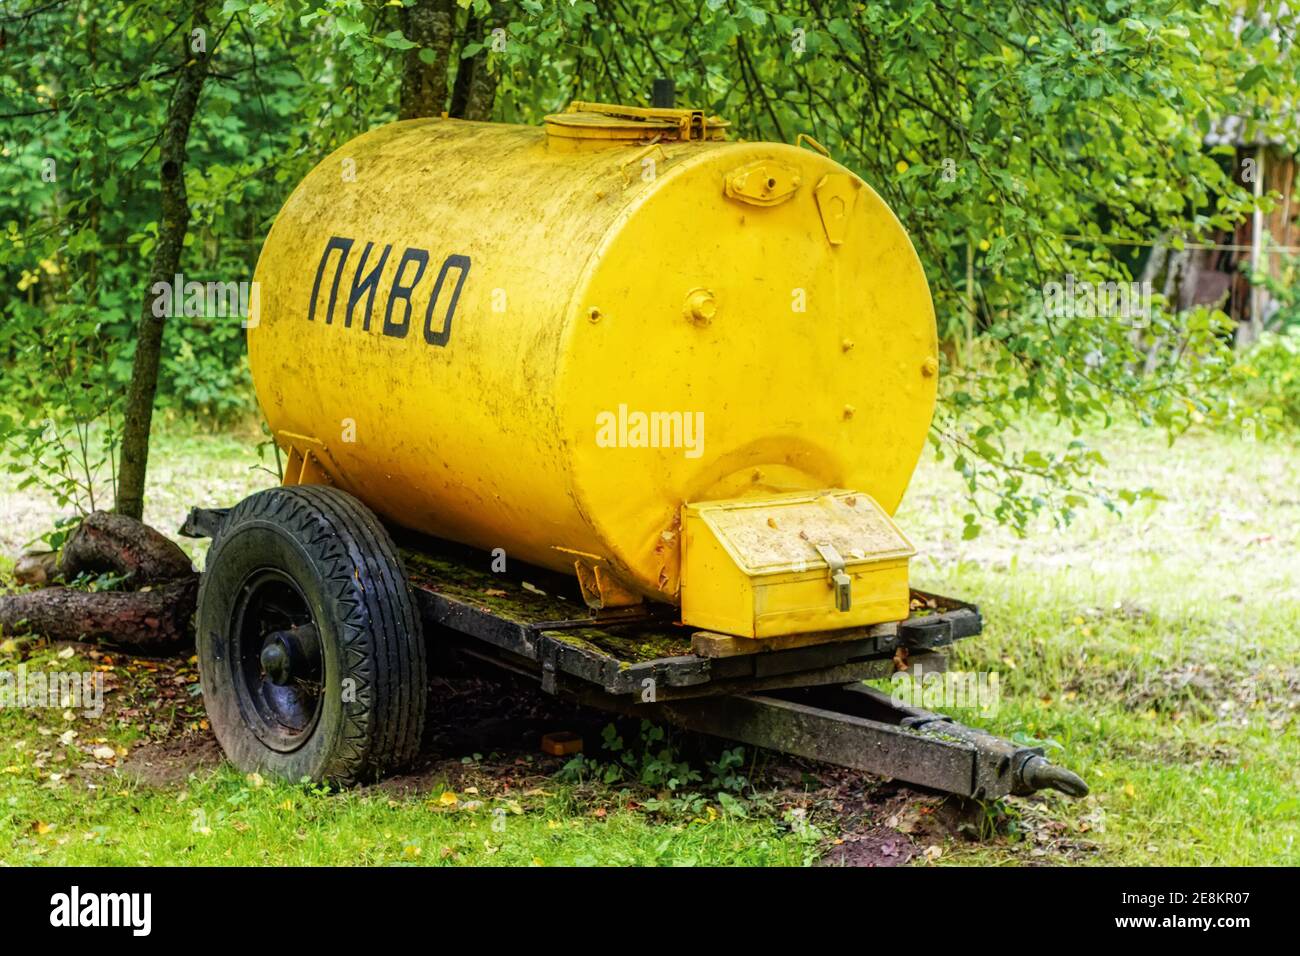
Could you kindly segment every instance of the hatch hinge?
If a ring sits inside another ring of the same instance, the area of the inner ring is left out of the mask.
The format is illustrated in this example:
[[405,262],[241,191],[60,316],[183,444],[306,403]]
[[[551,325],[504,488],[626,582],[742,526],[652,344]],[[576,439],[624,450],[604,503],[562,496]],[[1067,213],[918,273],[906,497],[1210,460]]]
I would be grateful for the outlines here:
[[648,108],[617,104],[573,101],[567,109],[568,113],[585,112],[636,122],[672,124],[677,129],[667,137],[680,140],[704,139],[706,135],[706,117],[703,111],[683,108]]

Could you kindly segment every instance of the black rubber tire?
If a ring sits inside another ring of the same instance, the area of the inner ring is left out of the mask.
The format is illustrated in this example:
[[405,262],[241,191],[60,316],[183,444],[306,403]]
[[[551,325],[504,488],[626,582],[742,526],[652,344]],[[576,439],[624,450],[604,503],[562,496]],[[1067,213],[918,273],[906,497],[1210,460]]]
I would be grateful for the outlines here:
[[[279,487],[251,495],[231,510],[209,552],[199,591],[196,634],[203,697],[210,723],[228,759],[240,770],[266,772],[281,778],[349,785],[374,778],[409,763],[418,754],[425,716],[427,683],[425,643],[406,574],[391,538],[373,514],[353,496],[330,486]],[[288,752],[267,745],[242,711],[236,663],[227,652],[245,582],[268,571],[289,578],[312,615],[319,637],[321,677],[317,720],[301,734],[301,743]]]

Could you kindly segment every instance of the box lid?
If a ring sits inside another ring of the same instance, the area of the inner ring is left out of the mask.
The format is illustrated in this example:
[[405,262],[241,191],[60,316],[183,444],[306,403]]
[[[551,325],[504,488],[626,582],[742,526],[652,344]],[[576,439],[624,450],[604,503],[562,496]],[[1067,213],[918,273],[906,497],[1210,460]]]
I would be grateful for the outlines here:
[[829,567],[819,546],[829,546],[849,567],[910,557],[916,553],[912,544],[871,496],[858,492],[836,490],[692,504],[687,507],[707,524],[741,570],[750,575],[798,573]]

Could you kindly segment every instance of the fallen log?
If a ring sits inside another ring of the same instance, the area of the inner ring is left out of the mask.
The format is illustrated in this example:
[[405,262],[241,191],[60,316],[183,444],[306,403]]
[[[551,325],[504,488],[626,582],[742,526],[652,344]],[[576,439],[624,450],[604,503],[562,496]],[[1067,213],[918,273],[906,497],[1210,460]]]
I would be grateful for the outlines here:
[[199,575],[191,571],[187,577],[136,591],[109,591],[91,592],[64,587],[54,587],[0,597],[0,632],[6,634],[31,632],[55,641],[100,641],[135,649],[179,651],[192,645],[191,621],[196,607]]
[[60,565],[63,578],[69,582],[82,573],[98,574],[112,573],[124,576],[126,585],[133,587],[182,578],[194,573],[190,559],[177,544],[154,529],[130,517],[108,512],[94,512],[85,518],[64,544]]
[[45,587],[55,582],[60,575],[58,552],[54,551],[25,553],[16,561],[13,573],[17,584],[38,587]]
[[[14,570],[18,582],[42,588],[24,593],[0,595],[0,633],[33,633],[52,640],[86,640],[110,643],[120,647],[154,651],[188,649],[192,644],[191,621],[195,610],[199,577],[185,552],[171,540],[135,519],[107,512],[95,512],[85,517],[58,554],[48,552],[23,556]],[[80,575],[107,574],[120,576],[125,589],[95,591],[51,585],[56,580],[72,581]]]

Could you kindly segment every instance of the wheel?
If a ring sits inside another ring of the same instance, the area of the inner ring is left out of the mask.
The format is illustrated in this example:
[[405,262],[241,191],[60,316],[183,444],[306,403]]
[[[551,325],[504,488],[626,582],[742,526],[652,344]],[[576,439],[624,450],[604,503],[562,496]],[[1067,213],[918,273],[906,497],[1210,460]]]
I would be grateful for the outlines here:
[[252,495],[232,509],[209,552],[199,591],[196,634],[203,699],[211,725],[228,759],[242,771],[263,771],[295,782],[304,778],[346,785],[373,778],[413,760],[419,749],[426,703],[426,650],[406,575],[391,538],[372,513],[352,496],[330,486],[279,487]]

